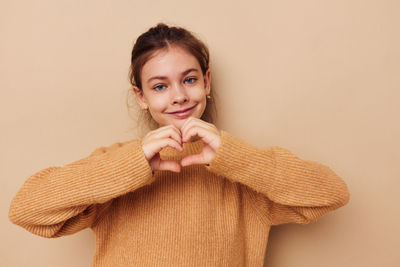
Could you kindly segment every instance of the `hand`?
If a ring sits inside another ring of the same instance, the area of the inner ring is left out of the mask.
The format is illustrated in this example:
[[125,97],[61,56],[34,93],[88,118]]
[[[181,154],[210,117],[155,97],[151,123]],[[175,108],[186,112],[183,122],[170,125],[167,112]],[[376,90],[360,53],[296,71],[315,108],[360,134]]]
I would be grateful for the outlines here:
[[181,128],[182,142],[190,142],[191,138],[197,136],[201,138],[204,144],[203,149],[201,153],[196,155],[189,155],[185,157],[181,160],[181,165],[186,166],[194,164],[210,164],[212,160],[215,156],[216,151],[220,145],[220,131],[212,124],[196,118],[190,117],[185,122]]
[[148,133],[142,140],[142,147],[145,157],[148,161],[153,171],[158,170],[168,170],[176,172],[180,172],[181,168],[180,164],[174,161],[161,160],[159,152],[165,147],[169,146],[174,148],[181,153],[183,151],[182,142],[181,131],[176,127],[172,125],[168,125],[157,129]]

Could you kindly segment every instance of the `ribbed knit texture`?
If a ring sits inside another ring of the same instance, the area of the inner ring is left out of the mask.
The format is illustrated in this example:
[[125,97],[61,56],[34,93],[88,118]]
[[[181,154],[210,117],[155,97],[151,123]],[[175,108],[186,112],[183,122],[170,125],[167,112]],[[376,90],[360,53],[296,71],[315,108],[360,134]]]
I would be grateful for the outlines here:
[[[214,159],[209,166],[195,165],[184,167],[180,173],[161,171],[153,173],[143,153],[140,140],[134,140],[96,149],[90,156],[61,167],[52,167],[39,171],[27,180],[12,201],[9,213],[10,220],[35,234],[49,238],[72,234],[90,226],[96,237],[96,247],[92,266],[262,266],[270,227],[281,223],[309,223],[322,215],[347,203],[349,199],[349,194],[345,183],[329,168],[318,163],[300,159],[287,150],[279,147],[257,148],[222,130],[221,143]],[[180,161],[184,156],[201,152],[203,143],[199,141],[184,144],[184,151],[180,153],[169,147],[161,150],[161,158]]]

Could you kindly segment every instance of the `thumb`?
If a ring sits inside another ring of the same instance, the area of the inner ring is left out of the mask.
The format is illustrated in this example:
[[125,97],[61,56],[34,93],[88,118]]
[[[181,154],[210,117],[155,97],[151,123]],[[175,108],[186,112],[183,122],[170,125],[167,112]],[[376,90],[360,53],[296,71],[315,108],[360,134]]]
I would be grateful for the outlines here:
[[204,156],[201,152],[201,154],[191,155],[189,155],[185,157],[181,160],[181,165],[183,166],[187,166],[197,164],[206,164],[206,162],[204,158]]
[[173,161],[160,160],[158,167],[158,170],[167,170],[175,172],[179,172],[181,171],[181,167],[177,162]]

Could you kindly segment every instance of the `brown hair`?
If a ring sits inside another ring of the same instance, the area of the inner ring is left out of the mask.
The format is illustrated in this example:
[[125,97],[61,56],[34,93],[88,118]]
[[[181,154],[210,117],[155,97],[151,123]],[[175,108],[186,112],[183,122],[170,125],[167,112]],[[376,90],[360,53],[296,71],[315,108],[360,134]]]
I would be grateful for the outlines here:
[[[191,53],[198,61],[204,76],[209,68],[210,55],[207,46],[190,32],[182,27],[171,27],[163,23],[159,23],[138,37],[133,47],[131,55],[131,62],[129,75],[130,83],[138,88],[142,91],[141,74],[141,70],[144,65],[156,51],[167,48],[172,45],[177,45]],[[206,108],[201,118],[206,121],[212,123],[216,114],[213,90],[210,90],[210,98],[207,98]],[[154,128],[156,125],[149,112],[145,112],[142,116],[147,121],[150,128]]]

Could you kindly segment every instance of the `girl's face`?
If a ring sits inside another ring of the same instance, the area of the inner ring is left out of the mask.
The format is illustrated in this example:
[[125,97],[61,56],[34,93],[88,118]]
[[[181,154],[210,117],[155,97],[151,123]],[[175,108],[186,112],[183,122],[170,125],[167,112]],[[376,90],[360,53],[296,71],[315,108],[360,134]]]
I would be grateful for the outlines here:
[[210,83],[211,75],[209,70],[203,75],[199,64],[196,58],[184,49],[177,46],[171,46],[166,49],[156,51],[153,55],[143,66],[141,72],[142,90],[134,89],[137,100],[142,109],[148,109],[152,117],[160,126],[173,125],[180,129],[187,118],[191,116],[197,118],[201,118],[206,106],[206,97],[210,92]]

